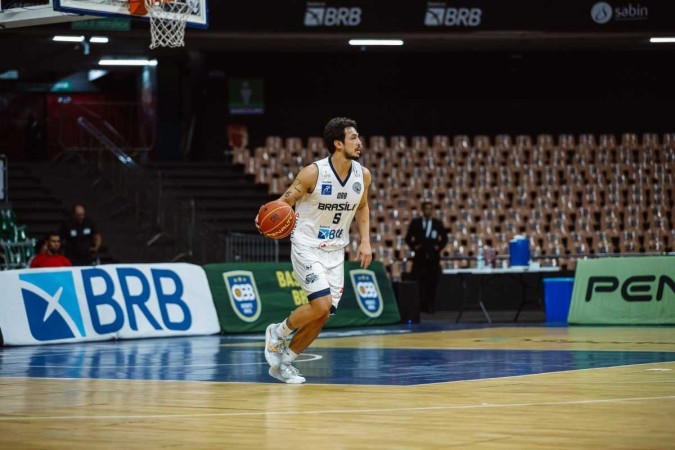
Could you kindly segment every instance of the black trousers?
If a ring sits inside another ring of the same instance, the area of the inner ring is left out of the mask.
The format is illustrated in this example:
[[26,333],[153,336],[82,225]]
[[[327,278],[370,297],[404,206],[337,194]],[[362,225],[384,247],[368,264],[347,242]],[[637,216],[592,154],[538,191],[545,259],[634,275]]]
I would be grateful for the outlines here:
[[438,261],[428,260],[419,262],[415,261],[413,267],[413,277],[418,284],[420,299],[420,306],[422,311],[431,313],[435,311],[436,305],[436,294],[441,271],[440,266]]

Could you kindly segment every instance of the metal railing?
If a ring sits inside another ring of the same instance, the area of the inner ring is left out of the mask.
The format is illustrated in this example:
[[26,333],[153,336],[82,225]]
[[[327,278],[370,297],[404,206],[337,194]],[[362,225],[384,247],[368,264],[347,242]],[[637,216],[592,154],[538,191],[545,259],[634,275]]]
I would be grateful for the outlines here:
[[69,96],[63,96],[59,102],[56,119],[57,133],[56,140],[64,153],[58,156],[81,156],[77,153],[72,153],[73,148],[82,153],[94,149],[88,147],[92,143],[87,134],[76,120],[80,117],[85,117],[96,124],[98,129],[106,133],[109,138],[133,157],[145,154],[153,147],[155,138],[153,126],[142,126],[142,118],[141,107],[135,102],[84,102],[71,100]]
[[134,138],[127,139],[106,119],[110,114],[103,112],[99,115],[100,105],[90,108],[85,104],[68,105],[79,113],[76,117],[64,118],[60,127],[69,131],[65,134],[71,138],[67,146],[65,140],[58,138],[63,150],[57,159],[63,161],[74,159],[95,169],[98,178],[95,184],[104,183],[110,186],[113,197],[123,199],[125,209],[130,209],[138,223],[142,224],[149,237],[145,245],[161,253],[163,261],[188,261],[200,264],[225,261],[279,261],[279,243],[259,236],[235,233],[219,234],[209,224],[198,219],[194,198],[182,198],[162,171],[142,165],[151,147],[137,147],[128,142]]
[[232,262],[279,262],[279,245],[278,241],[257,235],[237,233],[231,233],[225,237],[225,261]]
[[[150,169],[137,163],[136,159],[140,157],[137,149],[130,149],[109,124],[94,118],[79,116],[77,122],[87,139],[82,139],[82,149],[71,149],[67,153],[76,154],[79,161],[95,168],[99,176],[97,183],[106,183],[110,185],[114,197],[122,198],[139,223],[143,224],[151,236],[146,242],[146,247],[163,247],[163,259],[167,261],[187,261],[200,264],[223,261],[225,257],[225,242],[206,224],[197,219],[195,202],[193,198],[180,198],[166,188],[171,185],[171,181],[166,179],[162,171]],[[136,151],[133,157],[129,152]]]

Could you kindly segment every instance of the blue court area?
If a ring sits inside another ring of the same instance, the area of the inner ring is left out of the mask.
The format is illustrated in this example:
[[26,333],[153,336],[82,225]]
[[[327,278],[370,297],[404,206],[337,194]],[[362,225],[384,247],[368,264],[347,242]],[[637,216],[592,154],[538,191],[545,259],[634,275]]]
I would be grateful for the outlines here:
[[[268,367],[262,352],[262,335],[250,336],[212,336],[21,347],[0,348],[0,377],[85,378],[126,380],[155,380],[276,383],[268,374]],[[482,379],[637,364],[675,361],[675,352],[645,351],[615,351],[472,349],[350,348],[313,347],[300,357],[296,365],[312,384],[410,385]],[[413,330],[391,329],[369,330],[370,334],[409,333]],[[355,336],[361,331],[335,331],[332,336]]]

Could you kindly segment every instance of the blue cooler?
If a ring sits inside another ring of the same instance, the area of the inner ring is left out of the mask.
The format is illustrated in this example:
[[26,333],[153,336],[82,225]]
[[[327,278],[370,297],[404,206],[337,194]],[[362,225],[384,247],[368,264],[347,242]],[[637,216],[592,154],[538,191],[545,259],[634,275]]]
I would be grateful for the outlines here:
[[574,282],[574,278],[546,278],[542,280],[544,284],[544,297],[546,322],[562,322],[567,323],[567,321],[572,295]]
[[530,254],[529,241],[526,237],[522,236],[517,236],[509,242],[509,262],[511,267],[518,266],[529,266],[530,262]]

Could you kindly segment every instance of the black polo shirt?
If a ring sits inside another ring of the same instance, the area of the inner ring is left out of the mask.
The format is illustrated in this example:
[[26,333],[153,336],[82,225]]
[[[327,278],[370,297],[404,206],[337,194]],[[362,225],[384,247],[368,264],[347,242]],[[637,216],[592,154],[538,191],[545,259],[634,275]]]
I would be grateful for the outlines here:
[[74,259],[91,258],[91,248],[94,244],[93,236],[99,233],[96,226],[90,219],[86,218],[80,223],[72,219],[63,223],[60,232],[61,237],[64,242],[65,255],[69,258]]

